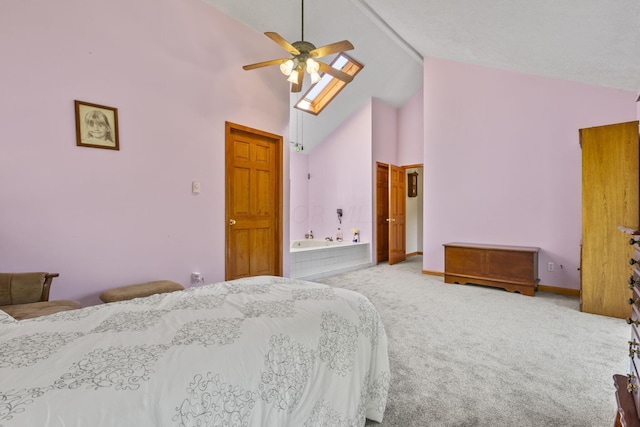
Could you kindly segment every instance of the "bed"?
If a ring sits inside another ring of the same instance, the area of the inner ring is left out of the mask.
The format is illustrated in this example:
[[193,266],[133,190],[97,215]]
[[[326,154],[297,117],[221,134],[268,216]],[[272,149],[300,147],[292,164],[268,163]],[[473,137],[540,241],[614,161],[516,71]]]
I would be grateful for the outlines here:
[[171,293],[83,308],[19,322],[0,310],[0,426],[272,426],[363,426],[366,418],[382,422],[390,379],[386,334],[377,312],[371,302],[359,293],[316,283],[271,276],[262,276],[218,283]]

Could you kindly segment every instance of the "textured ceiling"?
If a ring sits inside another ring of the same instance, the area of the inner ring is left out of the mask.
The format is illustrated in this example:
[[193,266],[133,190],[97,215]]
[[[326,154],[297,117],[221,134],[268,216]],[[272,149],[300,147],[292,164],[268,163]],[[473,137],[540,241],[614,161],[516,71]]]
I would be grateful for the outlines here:
[[[294,132],[302,114],[303,143],[307,151],[320,142],[338,125],[373,96],[395,107],[399,107],[422,87],[422,56],[443,58],[521,72],[634,91],[640,90],[640,2],[636,0],[324,0],[305,0],[304,38],[318,46],[345,39],[350,40],[356,48],[348,53],[366,66],[363,70],[318,117],[292,111],[293,139],[299,138],[300,132]],[[275,31],[291,42],[299,40],[301,35],[301,0],[204,0],[259,32]],[[255,58],[254,63],[273,58]],[[265,44],[273,42],[265,37]],[[306,79],[304,91],[310,83]]]
[[366,0],[367,4],[416,49],[424,56],[434,56],[541,75],[636,91],[640,86],[640,2],[633,0],[487,0],[472,1],[452,0],[396,0],[392,2],[380,0]]

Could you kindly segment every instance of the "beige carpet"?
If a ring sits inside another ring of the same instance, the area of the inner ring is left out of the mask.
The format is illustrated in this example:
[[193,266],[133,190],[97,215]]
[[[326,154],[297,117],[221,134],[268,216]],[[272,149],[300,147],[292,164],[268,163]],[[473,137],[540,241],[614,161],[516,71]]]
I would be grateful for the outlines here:
[[444,284],[442,278],[421,274],[422,258],[418,256],[393,266],[383,265],[318,280],[323,283],[358,291],[368,297],[376,306],[383,320],[388,337],[392,378],[385,418],[382,424],[368,421],[366,426],[400,427],[423,426],[527,426],[538,427],[551,426],[600,427],[613,425],[616,408],[612,375],[626,372],[630,328],[623,320],[579,312],[579,299],[540,292],[533,298],[489,287]]

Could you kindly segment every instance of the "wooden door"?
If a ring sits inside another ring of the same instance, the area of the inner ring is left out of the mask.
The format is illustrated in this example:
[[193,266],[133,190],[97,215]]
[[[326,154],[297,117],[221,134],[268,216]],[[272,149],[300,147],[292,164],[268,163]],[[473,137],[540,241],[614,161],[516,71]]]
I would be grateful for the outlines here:
[[282,275],[282,137],[231,123],[226,122],[226,251],[225,276],[226,280],[258,275]]
[[629,317],[631,309],[627,302],[632,293],[628,287],[630,247],[626,242],[627,237],[616,228],[622,226],[637,229],[640,217],[640,185],[638,129],[638,121],[627,123],[580,129],[580,141],[582,149],[582,236],[581,259],[581,310],[591,313],[622,318]]
[[376,176],[376,241],[377,263],[388,261],[389,251],[389,166],[385,164],[377,163]]
[[389,165],[389,246],[389,251],[388,260],[390,265],[406,260],[406,174],[404,168],[392,165]]

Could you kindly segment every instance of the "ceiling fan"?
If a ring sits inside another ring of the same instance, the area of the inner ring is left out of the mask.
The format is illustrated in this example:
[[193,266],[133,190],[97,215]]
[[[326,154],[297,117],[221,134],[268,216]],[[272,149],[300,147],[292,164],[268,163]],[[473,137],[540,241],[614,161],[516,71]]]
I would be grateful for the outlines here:
[[317,48],[311,43],[304,40],[304,0],[302,0],[302,32],[301,36],[302,40],[290,43],[278,34],[274,32],[265,32],[264,34],[286,50],[291,56],[291,58],[281,58],[243,66],[243,70],[252,70],[258,68],[274,65],[279,65],[282,73],[288,77],[287,81],[291,82],[291,92],[301,92],[305,69],[311,77],[312,84],[318,82],[321,78],[319,72],[327,73],[347,83],[353,80],[352,76],[315,59],[336,53],[354,49],[354,47],[349,41],[345,40],[327,45]]

